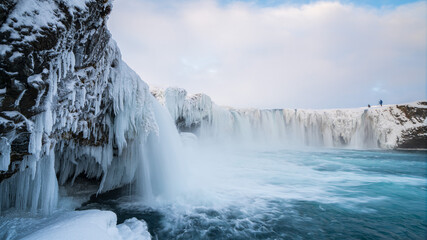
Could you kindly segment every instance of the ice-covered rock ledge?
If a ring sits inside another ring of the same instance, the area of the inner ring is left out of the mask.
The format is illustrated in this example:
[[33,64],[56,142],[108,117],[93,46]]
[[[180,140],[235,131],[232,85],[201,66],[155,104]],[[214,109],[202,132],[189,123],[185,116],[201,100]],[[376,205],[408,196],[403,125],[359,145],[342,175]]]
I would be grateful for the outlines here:
[[184,89],[176,88],[169,88],[165,89],[151,89],[152,94],[167,107],[177,126],[183,132],[194,132],[201,140],[214,139],[221,143],[234,142],[250,142],[289,146],[313,146],[336,147],[397,149],[403,148],[408,149],[427,149],[427,102],[423,101],[407,104],[376,106],[369,108],[316,110],[298,109],[276,109],[270,110],[248,109],[238,109],[221,107],[212,102],[209,96],[202,94],[188,95]]

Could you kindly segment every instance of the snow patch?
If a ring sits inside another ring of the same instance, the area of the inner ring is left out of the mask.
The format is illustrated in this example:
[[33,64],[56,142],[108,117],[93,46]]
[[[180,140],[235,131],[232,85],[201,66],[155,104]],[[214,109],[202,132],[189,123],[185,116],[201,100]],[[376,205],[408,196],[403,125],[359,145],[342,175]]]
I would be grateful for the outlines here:
[[12,49],[12,47],[7,45],[1,44],[0,45],[0,55],[5,55],[8,51],[9,53]]
[[24,55],[20,52],[15,52],[12,54],[13,55],[9,57],[9,61],[12,62],[14,62],[15,59]]

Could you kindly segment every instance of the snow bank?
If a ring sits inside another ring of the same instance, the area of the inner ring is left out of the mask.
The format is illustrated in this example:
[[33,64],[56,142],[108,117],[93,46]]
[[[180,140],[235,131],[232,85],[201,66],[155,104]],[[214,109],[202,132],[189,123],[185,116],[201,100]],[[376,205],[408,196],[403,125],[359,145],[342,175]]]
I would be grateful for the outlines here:
[[[124,223],[117,225],[117,219],[116,214],[110,211],[90,210],[78,211],[55,214],[50,217],[37,219],[37,217],[27,218],[10,218],[0,225],[2,232],[0,236],[6,239],[45,240],[55,240],[59,239],[70,240],[82,240],[86,239],[91,240],[95,239],[112,240],[146,240],[151,239],[150,233],[148,232],[146,223],[135,218],[127,219]],[[19,231],[12,231],[16,228],[23,228]]]

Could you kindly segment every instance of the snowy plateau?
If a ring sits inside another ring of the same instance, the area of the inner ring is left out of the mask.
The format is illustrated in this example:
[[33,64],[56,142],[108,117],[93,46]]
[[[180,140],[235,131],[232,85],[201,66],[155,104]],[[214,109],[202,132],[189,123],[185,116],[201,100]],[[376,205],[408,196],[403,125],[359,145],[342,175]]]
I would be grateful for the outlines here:
[[[368,149],[427,148],[427,101],[371,108],[316,110],[284,109],[265,110],[228,108],[217,106],[208,96],[201,94],[188,96],[185,90],[177,88],[152,89],[131,69],[122,61],[120,52],[105,24],[112,9],[112,1],[78,0],[3,0],[0,4],[0,229],[0,239],[97,239],[136,239],[151,239],[144,221],[131,218],[118,225],[114,212],[95,210],[73,211],[75,207],[64,207],[67,198],[102,193],[130,184],[134,185],[133,193],[149,198],[176,187],[166,183],[174,182],[174,175],[161,167],[166,165],[171,169],[180,169],[179,163],[169,158],[178,152],[183,141],[217,141],[225,144],[229,141],[250,144],[313,146]],[[86,184],[90,187],[84,192],[80,188]]]

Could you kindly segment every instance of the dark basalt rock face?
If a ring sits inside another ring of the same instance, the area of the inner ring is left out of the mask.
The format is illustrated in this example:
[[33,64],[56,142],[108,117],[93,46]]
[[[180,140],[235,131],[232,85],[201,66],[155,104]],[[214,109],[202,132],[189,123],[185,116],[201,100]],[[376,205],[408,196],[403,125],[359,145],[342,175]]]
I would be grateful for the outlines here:
[[[113,65],[107,61],[109,51],[107,51],[111,36],[106,27],[107,17],[112,7],[110,1],[87,1],[78,5],[71,5],[65,0],[31,1],[5,0],[0,2],[0,139],[10,144],[11,149],[9,170],[0,172],[0,181],[11,176],[19,169],[19,165],[24,156],[29,155],[30,132],[34,129],[34,116],[45,111],[49,100],[57,118],[64,118],[53,123],[56,130],[52,132],[51,136],[43,136],[43,142],[50,140],[59,141],[72,139],[79,144],[95,146],[105,144],[108,140],[109,128],[105,126],[106,116],[110,117],[112,100],[108,92],[109,80],[104,77],[104,72]],[[49,78],[57,71],[62,77],[57,86],[57,94],[49,99],[50,83]],[[33,6],[39,6],[48,10],[30,8]],[[22,4],[30,6],[25,8]]]
[[408,130],[403,133],[397,147],[399,149],[427,149],[427,126],[423,126],[418,128]]
[[[404,130],[402,134],[397,143],[397,149],[427,149],[427,125],[424,124],[421,126]],[[418,105],[426,106],[426,108],[413,107],[408,105],[397,105],[396,107],[401,110],[406,119],[400,121],[403,125],[406,121],[410,121],[413,123],[418,123],[418,122],[422,123],[427,117],[427,102],[423,101],[424,102],[418,102]]]

